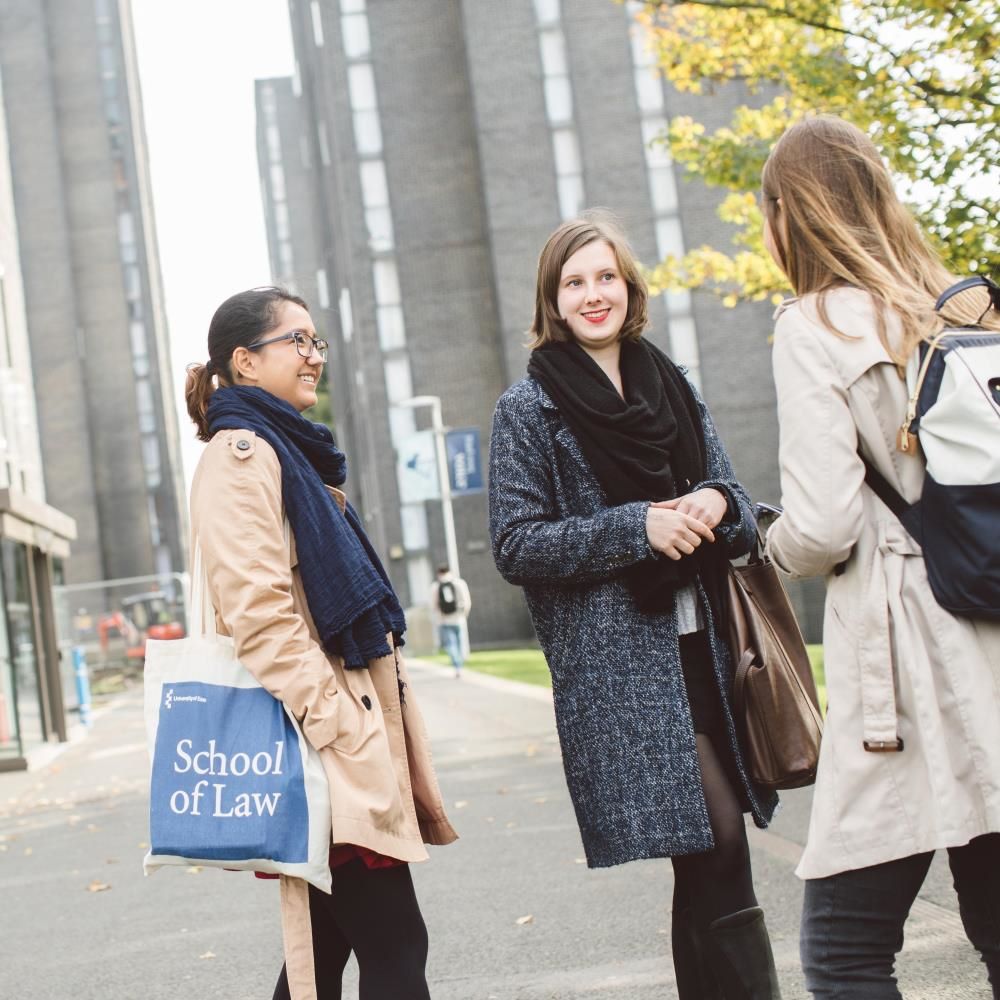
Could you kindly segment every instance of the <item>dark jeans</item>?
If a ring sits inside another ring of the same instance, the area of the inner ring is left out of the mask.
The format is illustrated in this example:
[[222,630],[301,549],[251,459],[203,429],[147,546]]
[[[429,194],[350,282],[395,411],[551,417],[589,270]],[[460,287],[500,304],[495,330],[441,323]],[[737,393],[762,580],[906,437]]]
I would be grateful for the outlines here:
[[[425,971],[428,943],[426,928],[414,892],[408,865],[369,870],[360,859],[335,867],[333,874],[333,894],[328,895],[310,886],[309,891],[315,970],[318,1000],[341,1000],[343,971],[352,952],[357,956],[360,974],[359,1000],[430,1000]],[[283,965],[272,1000],[290,1000],[286,971]]]
[[[903,925],[929,868],[933,854],[927,853],[806,882],[800,941],[801,956],[807,987],[816,1000],[902,1000],[893,974],[896,955],[903,946]],[[973,839],[968,845],[947,850],[965,932],[985,963],[995,1000],[1000,1000],[1000,834],[990,834]]]

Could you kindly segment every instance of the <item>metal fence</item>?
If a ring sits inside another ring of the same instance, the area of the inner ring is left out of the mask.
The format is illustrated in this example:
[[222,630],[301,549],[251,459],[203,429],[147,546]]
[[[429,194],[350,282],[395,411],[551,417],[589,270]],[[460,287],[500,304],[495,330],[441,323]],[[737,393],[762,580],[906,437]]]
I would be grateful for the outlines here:
[[143,666],[147,639],[168,639],[184,637],[188,628],[188,575],[176,573],[53,587],[56,628],[59,644],[63,693],[67,709],[79,708],[78,686],[74,676],[74,653],[77,661],[82,651],[91,681],[99,683],[113,674],[140,673]]

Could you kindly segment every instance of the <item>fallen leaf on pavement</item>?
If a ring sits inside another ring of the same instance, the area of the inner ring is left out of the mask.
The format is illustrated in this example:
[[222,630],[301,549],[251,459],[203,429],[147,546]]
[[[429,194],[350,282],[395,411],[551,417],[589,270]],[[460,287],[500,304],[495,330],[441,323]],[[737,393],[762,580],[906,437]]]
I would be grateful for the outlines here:
[[149,844],[145,842],[141,842],[137,845],[139,849],[147,849],[149,848]]
[[211,959],[216,957],[215,953],[211,951],[207,951],[198,957],[201,959]]
[[99,892],[106,891],[111,889],[111,885],[95,879],[87,886],[87,890],[94,893]]
[[459,800],[454,803],[454,809],[460,809],[465,808],[469,803],[465,800]]
[[200,873],[204,868],[201,866],[191,866],[186,869],[186,874],[196,875]]
[[529,914],[518,918],[517,917],[516,924],[520,926],[528,924],[533,923],[533,915]]
[[575,864],[586,864],[586,858],[575,858],[574,861]]

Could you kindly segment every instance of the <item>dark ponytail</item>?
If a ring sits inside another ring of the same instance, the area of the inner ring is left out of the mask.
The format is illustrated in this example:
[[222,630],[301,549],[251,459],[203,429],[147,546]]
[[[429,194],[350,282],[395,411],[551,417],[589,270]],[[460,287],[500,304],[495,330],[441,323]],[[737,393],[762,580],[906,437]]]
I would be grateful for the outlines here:
[[188,412],[195,425],[198,439],[207,442],[212,436],[207,423],[207,411],[210,398],[216,387],[212,380],[217,377],[219,386],[230,385],[234,382],[230,365],[232,354],[239,347],[247,347],[261,339],[278,325],[280,305],[285,302],[290,302],[308,310],[307,302],[285,289],[275,286],[265,286],[238,293],[230,297],[219,306],[212,318],[208,334],[209,361],[205,364],[195,363],[188,366],[185,395]]

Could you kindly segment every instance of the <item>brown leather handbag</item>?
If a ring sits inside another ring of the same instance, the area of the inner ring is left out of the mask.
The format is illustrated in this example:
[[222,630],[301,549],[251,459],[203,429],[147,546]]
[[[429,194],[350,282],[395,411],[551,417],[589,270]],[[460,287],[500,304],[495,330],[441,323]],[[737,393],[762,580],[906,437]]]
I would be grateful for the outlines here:
[[788,789],[806,786],[815,781],[823,724],[816,688],[806,647],[783,585],[771,561],[763,553],[759,534],[746,565],[729,567],[728,582],[730,648],[735,662],[734,713],[742,734],[753,781],[772,789]]

